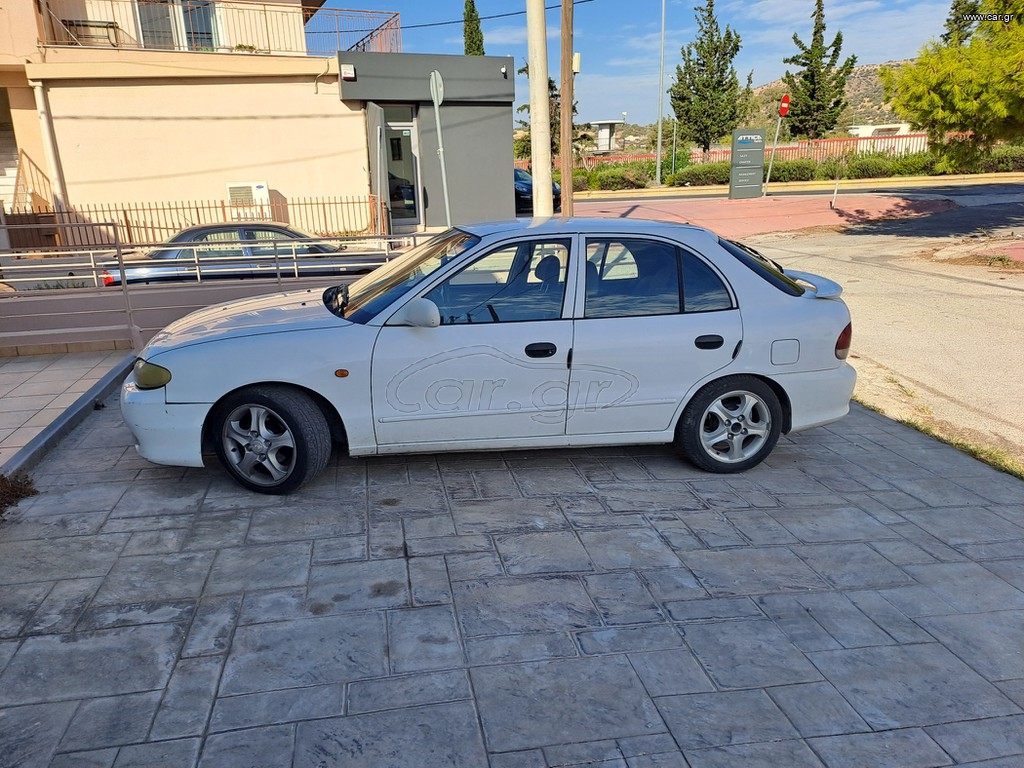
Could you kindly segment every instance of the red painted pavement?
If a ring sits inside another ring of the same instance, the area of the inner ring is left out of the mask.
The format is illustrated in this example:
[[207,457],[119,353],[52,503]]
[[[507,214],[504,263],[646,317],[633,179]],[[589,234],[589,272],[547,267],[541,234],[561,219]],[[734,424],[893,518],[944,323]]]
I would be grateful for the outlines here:
[[737,238],[760,234],[822,227],[838,231],[852,225],[874,221],[927,215],[954,207],[954,203],[943,199],[926,200],[894,195],[855,194],[838,196],[835,210],[830,208],[832,194],[757,198],[744,200],[679,198],[643,200],[642,206],[635,202],[582,200],[576,202],[577,213],[584,216],[635,217],[640,210],[643,218],[690,223],[705,227],[723,236]]

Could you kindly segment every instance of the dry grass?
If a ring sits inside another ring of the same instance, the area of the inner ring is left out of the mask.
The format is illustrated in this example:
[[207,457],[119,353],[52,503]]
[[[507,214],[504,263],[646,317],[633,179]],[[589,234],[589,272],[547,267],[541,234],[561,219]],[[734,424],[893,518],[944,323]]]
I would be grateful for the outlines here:
[[26,475],[19,473],[10,477],[0,474],[0,517],[10,507],[16,505],[20,500],[38,494],[31,479]]

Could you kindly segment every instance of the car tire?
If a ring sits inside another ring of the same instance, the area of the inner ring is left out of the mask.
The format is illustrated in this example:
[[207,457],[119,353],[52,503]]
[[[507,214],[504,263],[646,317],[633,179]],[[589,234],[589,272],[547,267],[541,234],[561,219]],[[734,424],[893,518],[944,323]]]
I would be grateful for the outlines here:
[[330,430],[322,412],[308,396],[293,389],[277,386],[259,386],[245,389],[228,396],[217,408],[212,421],[215,450],[223,466],[239,484],[255,492],[278,495],[290,493],[320,473],[329,461],[332,447]]
[[676,444],[688,460],[699,468],[716,473],[732,473],[744,471],[759,464],[771,453],[781,434],[783,411],[778,397],[768,384],[752,376],[732,376],[709,383],[697,392],[686,407],[677,427]]

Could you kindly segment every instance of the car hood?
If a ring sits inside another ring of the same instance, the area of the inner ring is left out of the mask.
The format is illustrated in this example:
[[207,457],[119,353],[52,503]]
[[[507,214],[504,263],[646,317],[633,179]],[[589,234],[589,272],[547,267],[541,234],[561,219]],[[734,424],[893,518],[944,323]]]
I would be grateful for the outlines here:
[[259,296],[210,306],[192,313],[170,324],[152,338],[141,356],[148,358],[171,349],[231,338],[324,328],[336,328],[351,323],[336,316],[327,309],[322,300],[323,289],[307,289]]

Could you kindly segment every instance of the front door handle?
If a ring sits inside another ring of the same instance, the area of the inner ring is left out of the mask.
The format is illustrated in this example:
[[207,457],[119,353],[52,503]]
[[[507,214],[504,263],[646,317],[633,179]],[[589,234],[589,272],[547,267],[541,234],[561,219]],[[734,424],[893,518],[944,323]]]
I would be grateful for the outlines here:
[[696,338],[694,343],[697,348],[705,350],[718,349],[722,347],[724,343],[724,340],[722,336],[712,334],[710,335],[703,335]]
[[557,352],[557,347],[552,343],[545,342],[541,343],[534,343],[530,344],[525,347],[525,353],[528,357],[535,358],[547,358],[552,356]]

